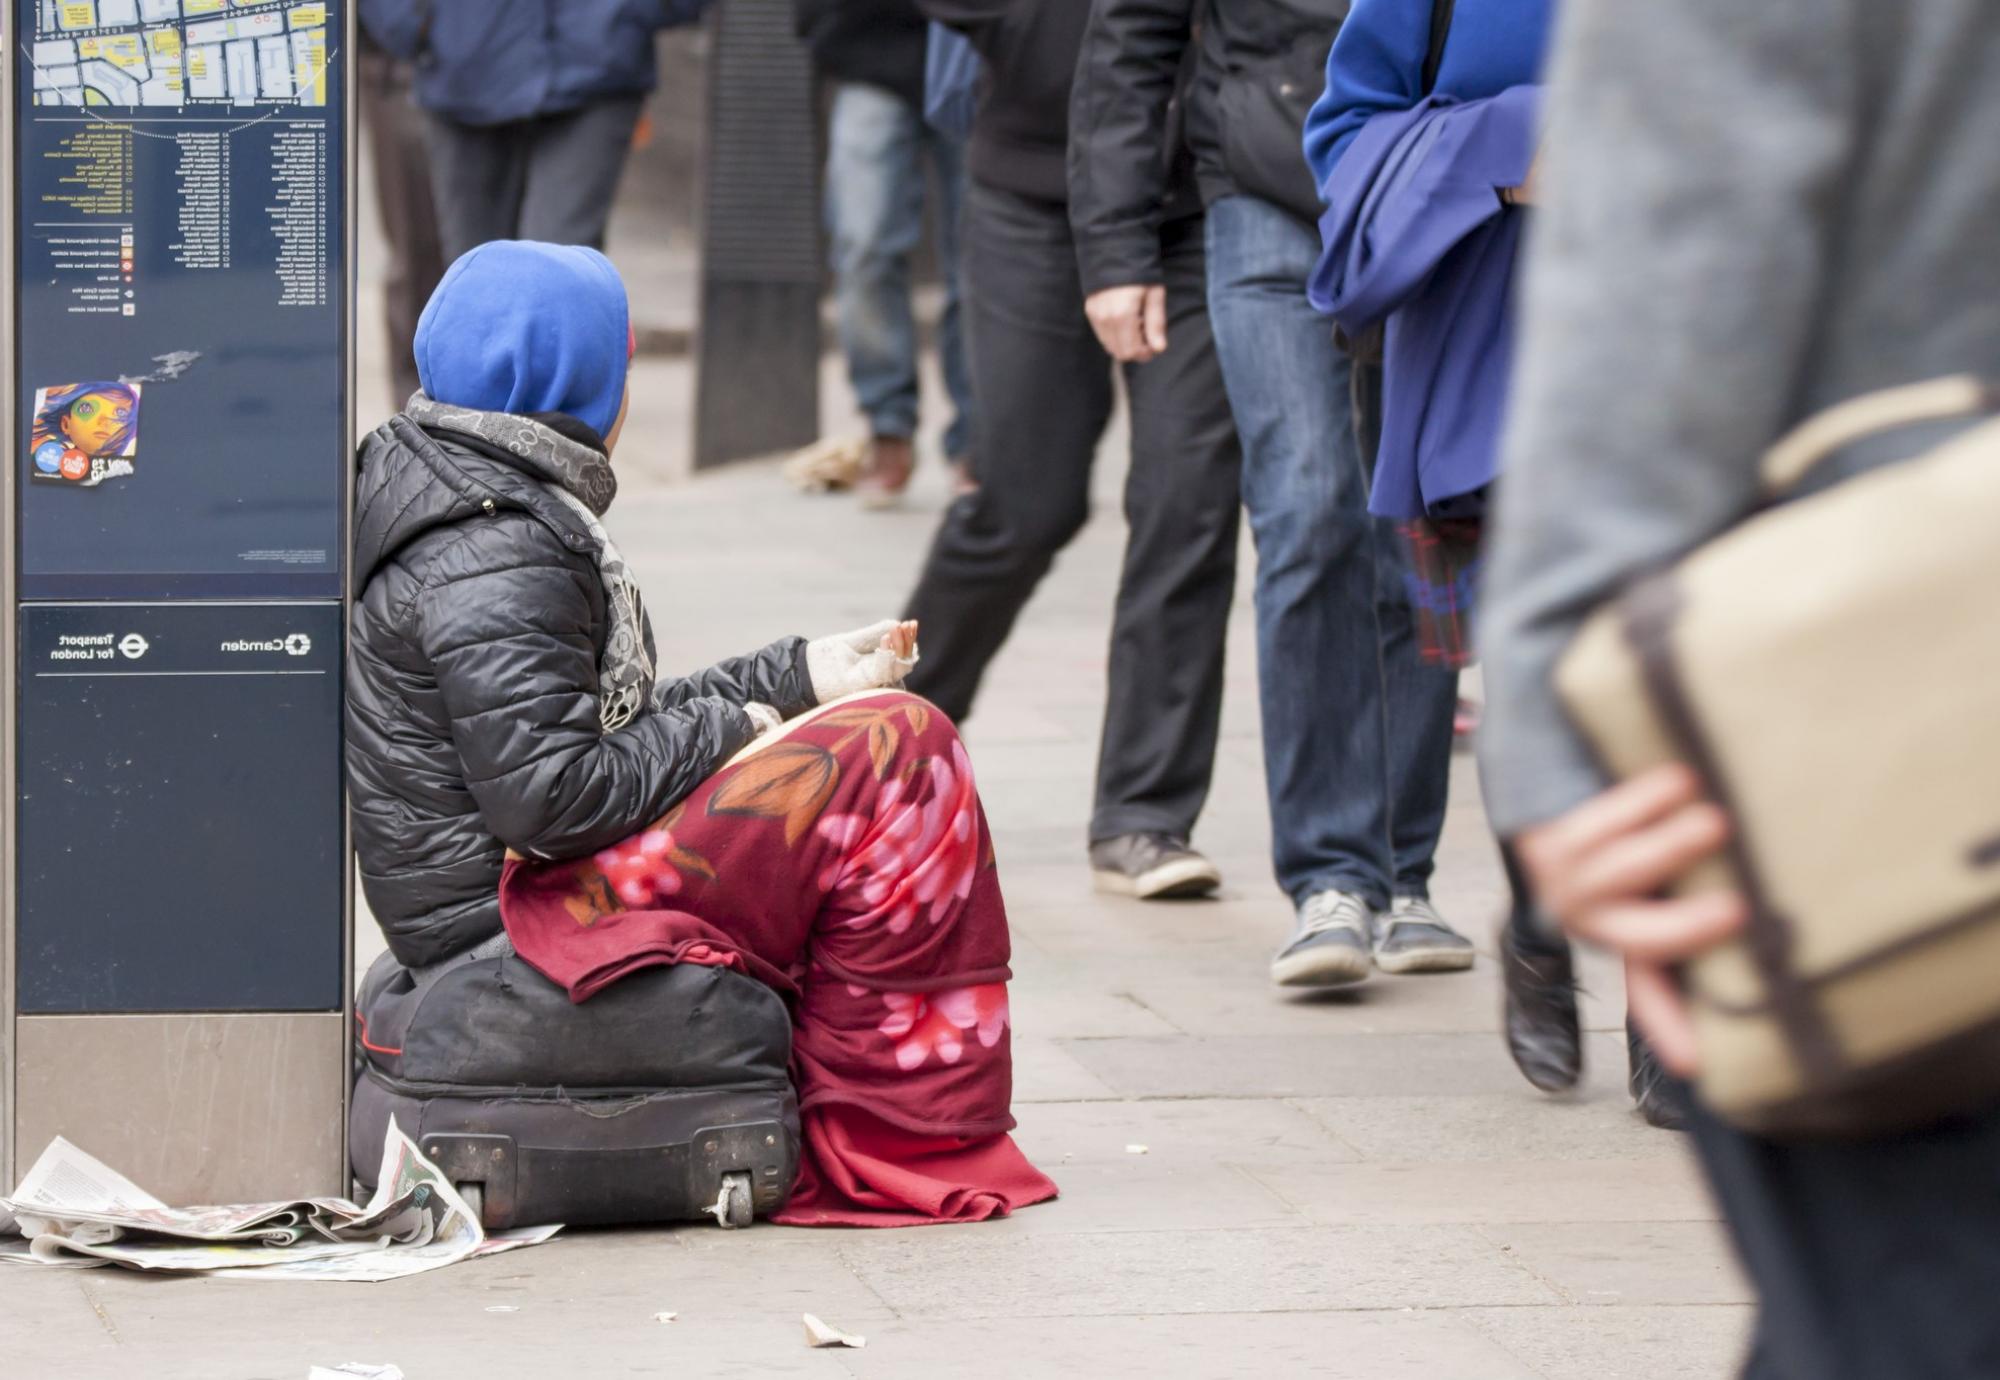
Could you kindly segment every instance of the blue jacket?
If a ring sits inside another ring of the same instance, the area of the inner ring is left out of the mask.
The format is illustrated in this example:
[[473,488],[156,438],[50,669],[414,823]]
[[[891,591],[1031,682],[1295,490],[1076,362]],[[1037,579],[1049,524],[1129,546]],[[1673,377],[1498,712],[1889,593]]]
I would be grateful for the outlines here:
[[417,65],[416,99],[426,110],[463,124],[487,126],[566,112],[602,99],[641,95],[655,84],[654,42],[657,29],[698,19],[711,0],[360,0],[360,19],[371,37],[386,50]]
[[[1387,110],[1408,110],[1424,96],[1423,72],[1430,45],[1431,4],[1423,0],[1354,0],[1328,57],[1325,90],[1308,117],[1304,139],[1306,156],[1318,186],[1324,187],[1337,159],[1370,117]],[[1472,100],[1494,96],[1510,87],[1539,81],[1554,0],[1457,0],[1435,83],[1434,93]]]
[[1412,109],[1376,114],[1359,129],[1321,191],[1329,206],[1320,224],[1325,251],[1307,283],[1309,299],[1352,333],[1386,322],[1381,432],[1370,510],[1394,518],[1478,516],[1494,473],[1511,365],[1513,280],[1522,216],[1502,203],[1497,189],[1521,185],[1536,155],[1541,87],[1522,84],[1491,98],[1462,103],[1434,95]]

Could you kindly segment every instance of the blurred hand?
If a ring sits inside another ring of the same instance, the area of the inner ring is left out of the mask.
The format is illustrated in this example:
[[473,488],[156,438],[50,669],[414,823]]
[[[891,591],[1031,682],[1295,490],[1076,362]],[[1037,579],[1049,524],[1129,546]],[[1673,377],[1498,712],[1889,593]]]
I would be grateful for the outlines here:
[[782,728],[784,721],[782,717],[774,707],[758,702],[749,702],[743,706],[745,712],[752,721],[758,737],[764,737]]
[[1532,206],[1538,201],[1540,156],[1538,154],[1531,164],[1529,171],[1520,186],[1500,189],[1501,198],[1507,205],[1524,206]]
[[1085,304],[1087,317],[1104,349],[1117,361],[1143,363],[1158,357],[1168,348],[1166,293],[1164,285],[1144,286],[1135,285],[1103,289],[1089,296]]
[[814,640],[807,645],[807,662],[815,697],[822,705],[842,696],[900,685],[917,661],[917,624],[890,620],[851,632]]
[[1514,844],[1541,904],[1577,939],[1617,952],[1626,962],[1629,1009],[1666,1067],[1684,1078],[1698,1071],[1697,1047],[1693,1027],[1671,968],[1730,938],[1747,920],[1747,906],[1735,891],[1715,891],[1668,898],[1662,890],[1722,848],[1732,828],[1725,812],[1702,797],[1699,778],[1685,766],[1674,764],[1653,769],[1607,791],[1553,821],[1521,833]]

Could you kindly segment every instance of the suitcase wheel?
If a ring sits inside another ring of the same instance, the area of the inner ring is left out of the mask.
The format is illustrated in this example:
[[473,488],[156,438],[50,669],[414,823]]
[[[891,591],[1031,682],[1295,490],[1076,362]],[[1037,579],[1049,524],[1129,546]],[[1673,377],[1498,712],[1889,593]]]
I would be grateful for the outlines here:
[[453,1185],[455,1189],[476,1219],[484,1226],[484,1184],[476,1182],[466,1182]]
[[753,1209],[751,1176],[746,1172],[732,1172],[722,1176],[718,1198],[704,1211],[714,1216],[721,1228],[730,1229],[748,1227],[753,1221]]

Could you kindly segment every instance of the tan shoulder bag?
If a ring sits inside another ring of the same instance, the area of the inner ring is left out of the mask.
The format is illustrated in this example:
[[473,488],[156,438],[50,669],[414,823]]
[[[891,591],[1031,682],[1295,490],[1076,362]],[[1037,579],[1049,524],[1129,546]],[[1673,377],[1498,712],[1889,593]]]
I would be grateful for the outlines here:
[[[1920,456],[1762,512],[1632,588],[1589,620],[1559,667],[1556,686],[1571,716],[1618,778],[1673,759],[1692,765],[1737,824],[1727,856],[1684,883],[1688,889],[1734,886],[1749,900],[1753,918],[1742,937],[1688,965],[1683,976],[1701,1042],[1703,1100],[1739,1127],[1771,1135],[1874,1135],[1921,1124],[2000,1096],[2000,421],[1984,421]],[[1868,395],[1811,419],[1769,451],[1762,470],[1767,495],[1782,498],[1823,458],[1870,435],[1917,423],[1994,412],[2000,398],[1973,378],[1954,378]]]

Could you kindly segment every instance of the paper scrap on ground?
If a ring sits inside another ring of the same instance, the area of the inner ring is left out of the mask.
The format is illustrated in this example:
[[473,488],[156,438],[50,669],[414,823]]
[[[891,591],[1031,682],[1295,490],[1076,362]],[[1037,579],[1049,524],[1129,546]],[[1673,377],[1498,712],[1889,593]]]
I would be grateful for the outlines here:
[[1149,1153],[1149,1147],[1143,1144],[1129,1144],[1125,1147],[1127,1153],[1133,1155],[1145,1155]]
[[671,1311],[656,1312],[653,1316],[653,1320],[662,1323],[670,1323],[676,1321],[679,1313]]
[[809,1345],[816,1348],[843,1347],[857,1349],[865,1347],[866,1338],[843,1332],[811,1314],[804,1314],[803,1320]]
[[335,1367],[311,1366],[306,1380],[405,1380],[405,1373],[395,1364],[374,1364],[355,1362],[348,1362]]
[[0,1260],[69,1268],[112,1265],[147,1271],[196,1272],[241,1279],[381,1281],[413,1275],[460,1261],[546,1241],[561,1229],[558,1225],[487,1233],[448,1180],[391,1121],[374,1195],[365,1208],[340,1198],[315,1198],[249,1205],[171,1208],[60,1136],[52,1142],[0,1209],[11,1214],[25,1242],[0,1246]]

